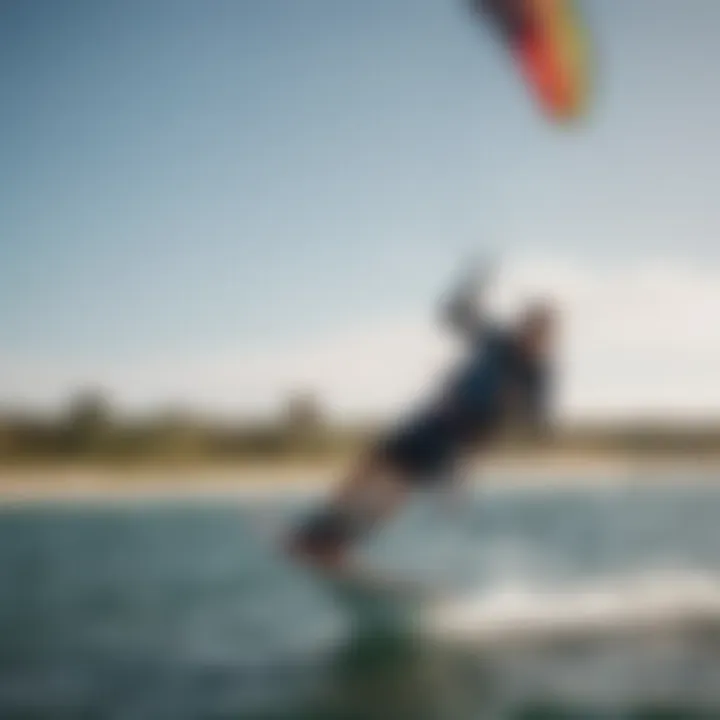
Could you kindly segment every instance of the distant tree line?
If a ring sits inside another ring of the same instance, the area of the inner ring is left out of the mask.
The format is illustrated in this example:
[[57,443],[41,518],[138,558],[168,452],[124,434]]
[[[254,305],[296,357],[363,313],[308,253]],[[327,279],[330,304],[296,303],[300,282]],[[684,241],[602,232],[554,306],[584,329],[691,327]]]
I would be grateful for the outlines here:
[[[62,413],[54,416],[20,412],[0,412],[0,462],[83,460],[93,459],[120,462],[151,460],[203,461],[212,460],[258,460],[282,458],[313,459],[340,456],[358,448],[374,434],[374,427],[342,427],[330,422],[319,401],[310,393],[297,393],[289,397],[282,412],[271,422],[222,422],[209,420],[191,412],[172,410],[141,418],[129,419],[121,417],[103,393],[90,390],[76,394]],[[542,442],[542,449],[551,452],[571,452],[575,454],[665,457],[720,455],[720,423],[712,425],[617,423],[601,425],[578,425],[561,427]],[[539,448],[525,439],[509,436],[501,443],[499,452],[515,453]]]
[[207,459],[268,459],[278,457],[323,457],[348,451],[367,434],[363,429],[330,427],[320,404],[312,394],[300,393],[292,395],[287,401],[283,412],[273,421],[239,421],[232,423],[210,420],[190,411],[174,409],[130,419],[117,413],[106,395],[93,390],[80,392],[70,400],[64,412],[57,415],[12,411],[0,412],[0,461],[105,459],[119,462],[148,459],[202,460]]

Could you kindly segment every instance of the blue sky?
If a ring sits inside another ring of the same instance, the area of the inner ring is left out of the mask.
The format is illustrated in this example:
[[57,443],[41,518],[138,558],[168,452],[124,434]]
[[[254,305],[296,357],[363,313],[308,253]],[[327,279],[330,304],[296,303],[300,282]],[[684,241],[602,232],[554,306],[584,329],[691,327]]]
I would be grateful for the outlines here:
[[467,248],[489,248],[513,256],[572,257],[598,267],[658,257],[685,257],[707,266],[718,261],[720,162],[719,3],[715,0],[588,0],[582,4],[594,35],[598,58],[598,88],[589,124],[570,133],[543,122],[489,30],[471,21],[460,0],[69,0],[2,1],[0,13],[0,346],[17,362],[43,360],[135,363],[158,357],[178,359],[197,352],[278,345],[428,308]]

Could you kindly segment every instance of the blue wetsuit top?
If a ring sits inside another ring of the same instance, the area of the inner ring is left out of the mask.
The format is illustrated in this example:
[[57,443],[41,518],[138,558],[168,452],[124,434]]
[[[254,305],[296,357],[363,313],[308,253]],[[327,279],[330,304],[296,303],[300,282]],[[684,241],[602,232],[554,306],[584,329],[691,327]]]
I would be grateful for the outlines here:
[[[547,371],[521,352],[512,334],[497,330],[487,330],[473,342],[471,356],[451,378],[440,397],[419,412],[404,420],[387,436],[380,446],[385,458],[415,479],[448,477],[447,471],[462,450],[487,440],[501,427],[513,409],[513,420],[520,420],[523,426],[540,430],[546,417]],[[514,407],[509,407],[511,399]]]
[[463,337],[469,348],[469,355],[444,386],[440,395],[414,413],[400,421],[380,443],[381,451],[390,462],[404,470],[409,477],[441,475],[463,449],[487,440],[510,419],[520,422],[524,429],[541,430],[548,416],[549,374],[543,363],[524,352],[512,330],[489,326],[473,308],[466,292],[459,292],[444,309],[444,320]]
[[435,412],[446,418],[455,433],[471,436],[479,431],[496,429],[504,420],[508,412],[508,402],[511,393],[523,424],[538,427],[544,423],[547,413],[548,370],[541,363],[526,356],[519,348],[515,339],[510,333],[494,327],[483,332],[480,338],[471,338],[472,350],[470,358],[462,365],[449,382]]

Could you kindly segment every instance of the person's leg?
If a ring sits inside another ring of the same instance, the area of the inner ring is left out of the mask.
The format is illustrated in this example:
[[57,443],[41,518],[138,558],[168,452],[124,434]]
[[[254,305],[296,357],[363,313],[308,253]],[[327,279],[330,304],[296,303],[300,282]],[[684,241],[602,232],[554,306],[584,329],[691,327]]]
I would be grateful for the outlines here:
[[401,473],[394,469],[379,454],[373,454],[360,462],[340,485],[338,489],[320,512],[310,518],[291,538],[289,549],[292,554],[301,558],[326,565],[336,565],[344,562],[350,549],[379,523],[387,519],[398,510],[407,495],[408,487]]
[[295,555],[313,561],[329,564],[343,563],[351,547],[367,535],[378,523],[386,520],[399,509],[411,489],[425,483],[429,477],[438,476],[451,460],[454,452],[454,438],[443,417],[435,415],[427,415],[414,418],[400,426],[377,444],[368,456],[364,457],[341,484],[323,510],[308,520],[291,539],[289,549]]

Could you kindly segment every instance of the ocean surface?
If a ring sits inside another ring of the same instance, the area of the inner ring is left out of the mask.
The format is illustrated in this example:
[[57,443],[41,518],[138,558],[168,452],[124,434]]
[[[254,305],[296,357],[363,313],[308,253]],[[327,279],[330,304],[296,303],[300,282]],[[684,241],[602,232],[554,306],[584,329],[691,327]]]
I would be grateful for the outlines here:
[[363,610],[277,555],[274,544],[285,528],[318,500],[310,495],[207,498],[203,499],[12,505],[0,507],[0,719],[114,718],[119,720],[393,718],[452,720],[456,718],[561,719],[720,718],[720,482],[680,475],[667,484],[627,486],[617,481],[559,489],[477,489],[450,503],[431,497],[420,498],[362,549],[368,563],[401,578],[422,580],[441,595],[417,604],[400,599],[376,625]]

